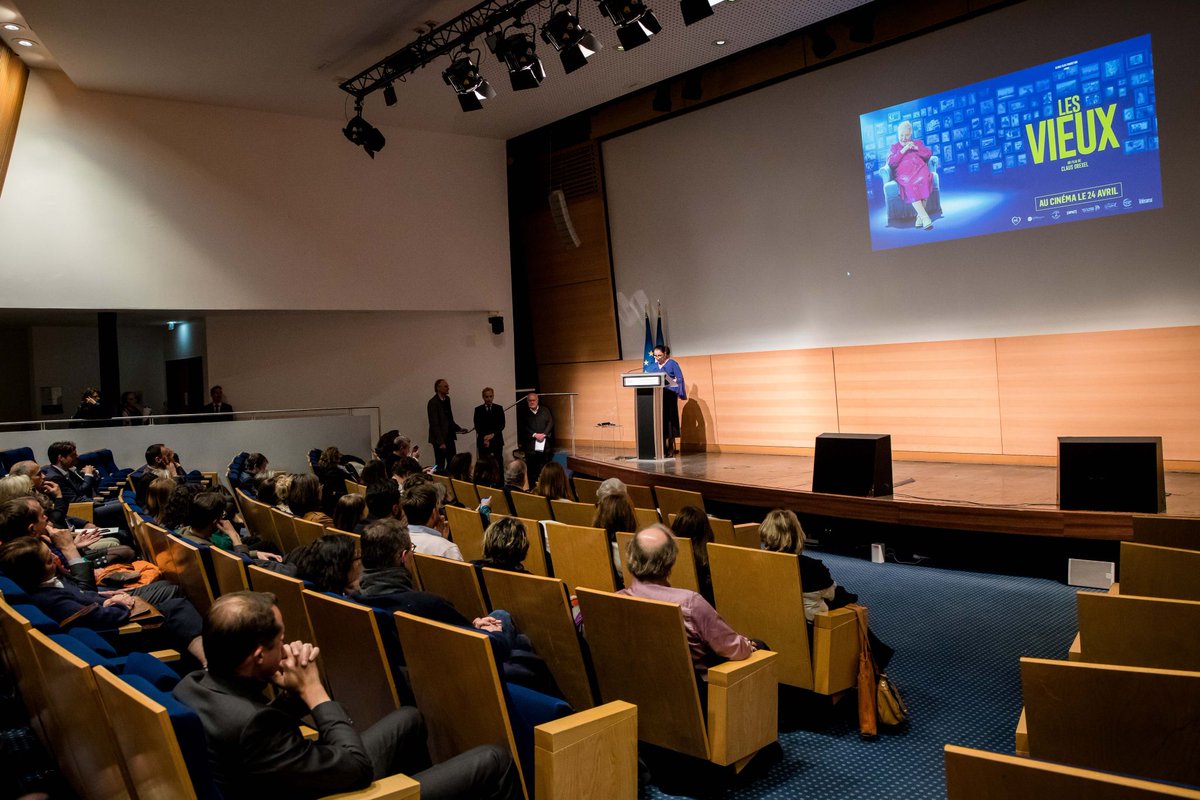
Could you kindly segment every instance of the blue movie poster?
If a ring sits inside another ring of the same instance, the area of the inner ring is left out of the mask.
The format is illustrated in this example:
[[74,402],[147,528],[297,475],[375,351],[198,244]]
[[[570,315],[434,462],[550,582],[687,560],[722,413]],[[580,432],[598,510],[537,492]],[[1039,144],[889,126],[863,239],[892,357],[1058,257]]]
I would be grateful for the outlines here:
[[860,117],[872,248],[878,250],[1146,210],[1162,206],[1151,38],[1146,35],[998,78],[865,114]]

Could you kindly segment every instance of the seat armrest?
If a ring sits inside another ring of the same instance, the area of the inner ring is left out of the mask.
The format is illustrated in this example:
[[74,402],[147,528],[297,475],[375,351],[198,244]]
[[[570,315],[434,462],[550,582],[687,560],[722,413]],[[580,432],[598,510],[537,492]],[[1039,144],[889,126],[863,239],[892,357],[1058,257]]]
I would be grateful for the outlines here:
[[852,610],[845,608],[841,608],[830,611],[816,614],[813,619],[814,628],[835,629],[840,628],[846,625],[857,625],[856,615]]
[[178,661],[181,657],[181,654],[176,649],[164,649],[151,652],[147,654],[163,663]]
[[820,694],[831,695],[854,687],[857,682],[860,643],[856,613],[849,609],[843,608],[813,615],[813,669],[814,691]]
[[761,650],[753,653],[746,660],[723,663],[708,670],[708,729],[710,760],[723,766],[741,762],[778,738],[778,654],[771,651]]
[[1023,705],[1015,733],[1015,753],[1019,756],[1029,756],[1029,745],[1027,716],[1025,707]]
[[1082,661],[1081,633],[1077,633],[1074,638],[1068,650],[1068,660],[1073,661]]
[[393,775],[375,781],[365,789],[325,796],[324,800],[416,800],[420,795],[420,785],[416,780],[404,775]]
[[535,727],[535,796],[542,800],[560,800],[580,798],[633,798],[637,796],[637,706],[623,701],[615,701]]

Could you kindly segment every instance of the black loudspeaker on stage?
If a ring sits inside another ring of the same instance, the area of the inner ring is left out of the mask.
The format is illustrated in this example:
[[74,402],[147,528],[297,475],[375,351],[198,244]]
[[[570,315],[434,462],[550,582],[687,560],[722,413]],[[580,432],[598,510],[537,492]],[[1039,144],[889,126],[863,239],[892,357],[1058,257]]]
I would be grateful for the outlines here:
[[823,433],[816,438],[812,491],[824,493],[869,497],[891,495],[893,491],[892,455],[890,434]]
[[1166,511],[1162,446],[1162,437],[1059,437],[1058,468],[1058,498],[1060,510],[1076,510],[1149,513],[1161,513]]

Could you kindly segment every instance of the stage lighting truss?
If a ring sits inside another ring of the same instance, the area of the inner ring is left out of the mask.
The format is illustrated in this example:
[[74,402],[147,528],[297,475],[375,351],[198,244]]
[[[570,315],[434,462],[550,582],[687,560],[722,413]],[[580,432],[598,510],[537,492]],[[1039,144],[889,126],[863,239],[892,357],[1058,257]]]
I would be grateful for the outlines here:
[[463,112],[481,110],[483,100],[491,99],[496,96],[496,92],[480,73],[477,63],[471,56],[472,52],[479,54],[478,50],[463,50],[453,60],[443,73],[443,79],[456,93]]
[[662,31],[661,25],[651,10],[641,0],[600,0],[599,7],[602,15],[609,18],[617,28],[618,38],[624,50],[628,51],[649,41],[650,37]]
[[[586,65],[589,58],[602,48],[602,44],[585,28],[580,23],[579,18],[566,7],[551,16],[551,19],[541,28],[541,38],[558,52],[564,71],[568,74]],[[563,0],[562,5],[569,5],[569,0]]]
[[532,38],[537,29],[535,25],[528,25],[531,33],[523,33],[519,30],[524,27],[519,21],[516,27],[507,29],[499,35],[487,38],[489,47],[508,70],[511,84],[514,91],[537,88],[545,77],[545,71],[540,59],[536,54],[536,46]]

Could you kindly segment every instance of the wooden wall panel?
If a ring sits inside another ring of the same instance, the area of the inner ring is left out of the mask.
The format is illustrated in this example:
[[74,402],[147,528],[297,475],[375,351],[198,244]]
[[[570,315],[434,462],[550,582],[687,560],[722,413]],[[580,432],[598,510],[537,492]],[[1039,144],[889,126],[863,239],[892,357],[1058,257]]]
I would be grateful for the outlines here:
[[979,339],[939,342],[836,348],[834,354],[838,412],[842,432],[891,433],[893,450],[959,453],[1001,453],[1000,423],[994,339]]
[[1004,454],[1056,455],[1058,436],[1162,435],[1166,460],[1200,460],[1200,327],[1188,327],[1008,338],[996,340]]
[[548,204],[522,221],[522,233],[530,285],[534,289],[592,280],[609,280],[611,275],[603,195],[597,193],[568,201],[568,209],[574,227],[581,240],[580,248],[567,248],[560,242]]
[[832,348],[714,355],[710,357],[715,411],[714,419],[722,447],[744,445],[767,447],[813,447],[816,436],[823,432],[837,432],[838,428]]
[[615,311],[610,280],[606,279],[543,288],[530,295],[537,362],[541,365],[570,362],[591,362],[619,357]]
[[[575,414],[575,433],[578,440],[609,439],[613,433],[595,429],[596,424],[605,421],[619,422],[618,403],[620,361],[605,361],[601,362],[541,366],[539,370],[540,392],[577,392],[574,402]],[[566,398],[546,398],[546,404],[555,414],[556,436],[561,444],[570,439],[569,421],[569,405]],[[632,430],[627,435],[632,439]]]
[[688,399],[680,404],[681,438],[681,449],[690,452],[704,452],[710,444],[716,444],[719,440],[719,433],[716,426],[716,406],[710,356],[677,357],[684,376]]

